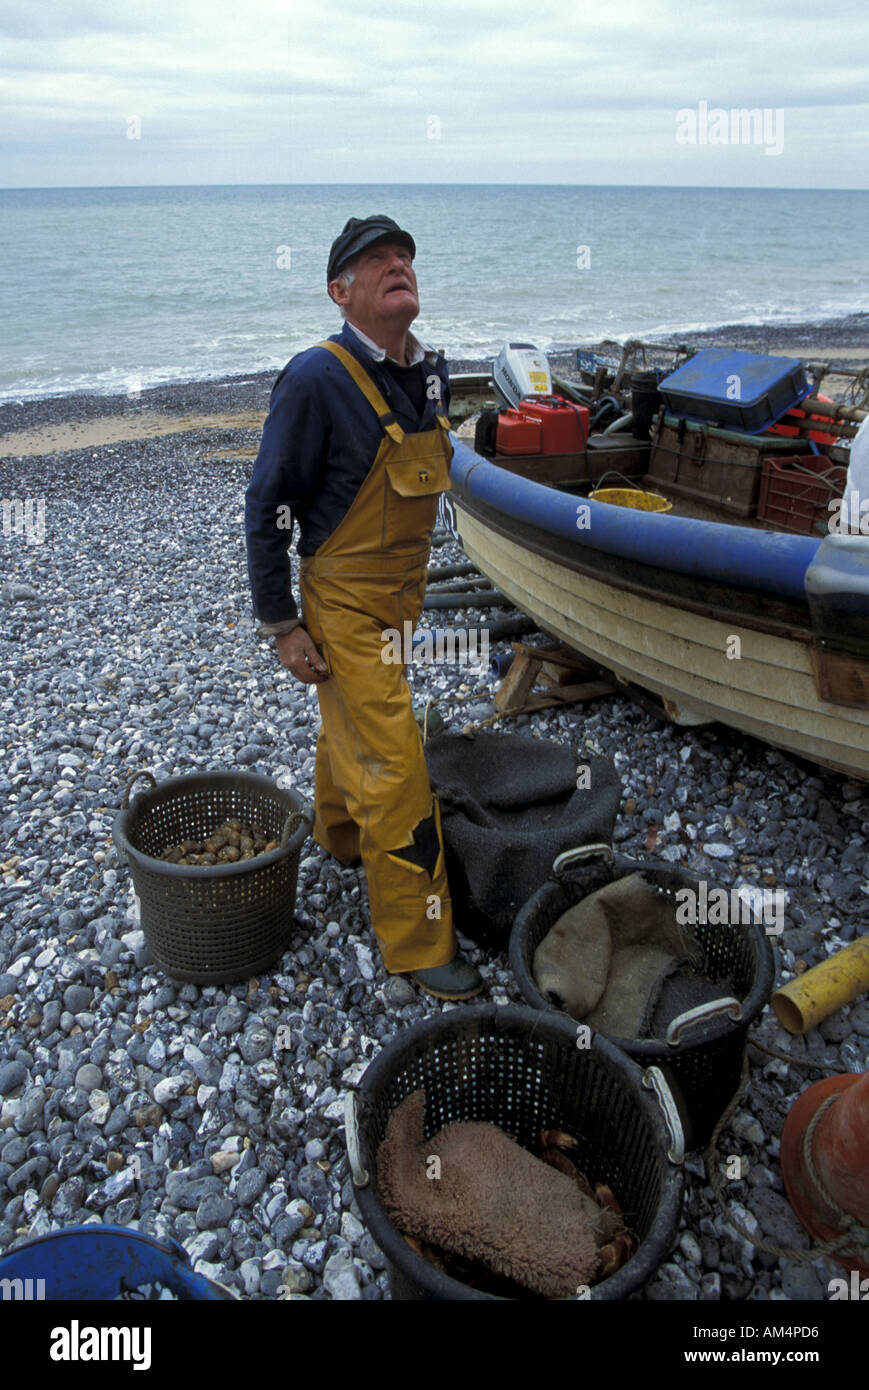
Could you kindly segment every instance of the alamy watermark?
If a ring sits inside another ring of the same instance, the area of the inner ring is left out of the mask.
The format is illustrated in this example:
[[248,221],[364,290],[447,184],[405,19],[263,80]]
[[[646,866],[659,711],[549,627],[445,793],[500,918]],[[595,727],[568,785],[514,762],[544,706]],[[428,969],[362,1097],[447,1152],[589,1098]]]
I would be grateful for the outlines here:
[[4,538],[24,535],[28,544],[42,544],[45,539],[45,497],[0,498],[0,511],[2,511],[2,530]]
[[764,925],[766,935],[780,935],[783,931],[787,892],[779,889],[770,890],[752,886],[744,886],[728,890],[700,880],[697,891],[687,887],[676,889],[676,920],[681,925],[747,925],[755,922]]
[[831,1301],[842,1300],[869,1301],[869,1278],[861,1278],[857,1270],[852,1268],[849,1278],[840,1277],[831,1279],[827,1286]]
[[862,497],[857,489],[851,489],[847,497],[831,499],[828,504],[829,515],[828,528],[830,534],[839,535],[869,536],[869,497]]
[[46,1300],[46,1278],[15,1278],[0,1278],[0,1301],[31,1301]]
[[765,155],[780,155],[784,148],[784,108],[710,108],[708,102],[704,100],[698,103],[697,109],[683,108],[676,112],[676,142],[681,144],[720,145],[750,145],[763,146]]
[[151,1364],[151,1327],[101,1326],[81,1326],[77,1319],[72,1319],[69,1326],[58,1325],[52,1329],[49,1356],[52,1361],[119,1361],[132,1362],[134,1371],[150,1369]]
[[381,661],[385,664],[438,664],[455,663],[463,665],[479,663],[486,666],[489,659],[489,633],[487,629],[422,629],[414,638],[413,625],[409,620],[404,620],[402,633],[396,628],[385,629],[381,634]]

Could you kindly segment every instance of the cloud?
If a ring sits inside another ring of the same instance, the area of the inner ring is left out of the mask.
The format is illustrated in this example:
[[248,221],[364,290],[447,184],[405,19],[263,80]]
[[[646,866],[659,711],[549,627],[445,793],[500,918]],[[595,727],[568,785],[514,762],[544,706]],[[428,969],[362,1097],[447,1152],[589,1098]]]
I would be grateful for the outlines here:
[[[823,33],[845,35],[845,44],[826,44],[814,13],[794,11],[792,0],[730,0],[726,6],[695,0],[572,0],[538,0],[530,9],[524,0],[442,0],[436,8],[383,4],[370,11],[342,0],[251,0],[234,12],[197,0],[156,0],[144,5],[72,0],[50,11],[12,0],[0,16],[5,61],[0,93],[7,184],[28,183],[27,159],[56,182],[112,183],[130,160],[112,148],[129,114],[140,114],[143,126],[135,173],[140,181],[223,182],[234,179],[240,141],[249,142],[249,181],[485,179],[529,181],[566,163],[565,182],[583,167],[611,167],[615,181],[667,182],[674,157],[675,112],[705,100],[711,107],[784,109],[788,139],[781,161],[766,160],[765,178],[863,186],[868,175],[857,132],[869,123],[869,11],[851,0],[832,0],[823,13]],[[715,181],[709,151],[705,162],[695,160],[698,180]],[[172,179],[173,151],[183,147],[186,155]],[[441,120],[440,139],[429,138],[431,116]]]

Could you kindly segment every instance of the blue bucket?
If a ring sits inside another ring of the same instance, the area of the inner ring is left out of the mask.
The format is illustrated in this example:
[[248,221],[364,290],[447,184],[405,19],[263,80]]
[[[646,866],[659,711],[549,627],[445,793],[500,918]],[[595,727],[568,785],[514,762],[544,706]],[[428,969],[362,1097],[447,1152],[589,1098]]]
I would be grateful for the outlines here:
[[235,1299],[236,1294],[193,1270],[186,1250],[174,1239],[165,1245],[152,1237],[124,1227],[87,1225],[57,1231],[22,1245],[0,1259],[0,1281],[20,1280],[20,1286],[2,1285],[3,1299],[113,1301],[121,1293],[158,1281],[183,1300],[214,1300]]

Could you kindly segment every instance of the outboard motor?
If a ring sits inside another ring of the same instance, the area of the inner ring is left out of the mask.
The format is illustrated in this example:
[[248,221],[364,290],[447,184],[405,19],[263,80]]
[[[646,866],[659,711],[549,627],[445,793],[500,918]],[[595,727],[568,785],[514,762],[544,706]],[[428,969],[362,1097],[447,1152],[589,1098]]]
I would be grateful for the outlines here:
[[536,395],[549,396],[553,391],[548,361],[545,354],[533,345],[526,343],[510,343],[503,346],[493,364],[493,383],[500,406],[504,409],[519,407],[523,398]]

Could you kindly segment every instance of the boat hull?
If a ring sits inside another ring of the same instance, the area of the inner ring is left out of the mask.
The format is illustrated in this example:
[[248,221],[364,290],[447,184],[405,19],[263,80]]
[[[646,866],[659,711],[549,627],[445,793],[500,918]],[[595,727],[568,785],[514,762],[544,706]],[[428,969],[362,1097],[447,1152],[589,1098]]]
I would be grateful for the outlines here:
[[869,709],[848,708],[820,699],[816,687],[816,654],[806,602],[791,594],[759,594],[753,590],[616,557],[519,518],[497,505],[497,486],[489,486],[483,499],[470,485],[479,457],[465,450],[465,468],[453,469],[453,487],[446,500],[446,519],[472,562],[543,630],[612,673],[621,682],[636,685],[658,697],[674,722],[691,725],[717,721],[844,775],[869,780]]

